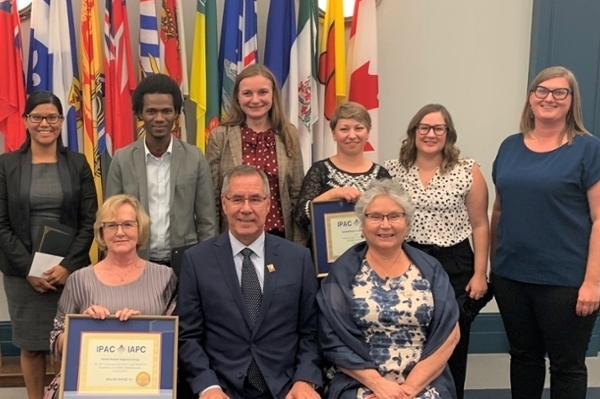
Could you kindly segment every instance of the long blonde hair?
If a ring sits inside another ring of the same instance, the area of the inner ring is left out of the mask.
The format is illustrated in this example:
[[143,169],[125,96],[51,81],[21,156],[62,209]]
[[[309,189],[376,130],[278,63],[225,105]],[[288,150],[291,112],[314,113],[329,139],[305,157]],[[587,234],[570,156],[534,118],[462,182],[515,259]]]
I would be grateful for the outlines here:
[[431,113],[441,113],[447,126],[446,137],[446,141],[442,153],[442,162],[440,166],[440,173],[443,174],[452,169],[458,162],[460,152],[459,148],[455,146],[457,139],[457,134],[451,116],[445,107],[439,104],[429,104],[422,107],[413,117],[409,123],[407,130],[407,138],[403,140],[399,157],[399,163],[407,170],[415,163],[417,155],[416,140],[416,132],[417,126],[425,116]]
[[529,88],[521,116],[520,125],[520,129],[525,137],[529,136],[535,128],[535,120],[529,99],[536,87],[547,80],[559,77],[565,77],[568,82],[572,97],[571,107],[567,113],[565,126],[560,134],[562,138],[565,134],[569,145],[571,144],[575,135],[582,134],[590,134],[584,126],[581,105],[581,98],[578,83],[573,73],[567,68],[560,66],[554,66],[542,70],[533,80]]
[[241,107],[238,100],[239,88],[241,81],[247,78],[257,76],[262,76],[266,78],[271,82],[273,95],[271,108],[268,114],[272,128],[280,137],[284,145],[288,159],[295,156],[294,149],[297,138],[294,132],[294,128],[284,113],[281,92],[280,88],[274,75],[267,67],[261,64],[252,64],[240,72],[237,76],[235,81],[231,98],[230,108],[226,116],[220,124],[224,126],[238,126],[243,124],[246,120],[246,116]]

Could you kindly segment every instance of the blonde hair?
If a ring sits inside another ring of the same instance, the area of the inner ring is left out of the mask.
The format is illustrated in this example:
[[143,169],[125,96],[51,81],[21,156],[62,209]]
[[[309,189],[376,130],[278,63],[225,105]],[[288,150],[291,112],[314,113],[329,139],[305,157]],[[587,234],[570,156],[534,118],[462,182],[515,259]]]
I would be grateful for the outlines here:
[[459,148],[455,146],[457,139],[457,133],[450,114],[444,106],[439,104],[429,104],[422,107],[413,117],[409,123],[407,130],[407,138],[403,140],[399,156],[399,163],[407,170],[415,163],[417,155],[416,140],[416,132],[417,126],[426,115],[433,113],[441,113],[447,126],[446,137],[446,141],[442,151],[442,162],[440,166],[440,173],[443,174],[452,169],[458,162],[460,152]]
[[535,120],[529,99],[536,87],[547,80],[559,77],[563,77],[567,79],[572,98],[571,106],[567,114],[564,128],[561,133],[562,138],[565,134],[569,145],[571,144],[575,135],[590,134],[584,126],[582,114],[581,99],[578,83],[573,73],[567,68],[560,66],[554,66],[542,70],[533,80],[529,88],[521,116],[520,125],[520,129],[525,137],[529,136],[535,128]]
[[137,249],[144,248],[149,240],[150,230],[150,219],[138,200],[134,197],[126,194],[119,194],[107,198],[98,210],[96,214],[96,219],[94,225],[94,237],[99,247],[102,251],[106,251],[107,247],[103,235],[103,223],[110,221],[114,221],[118,213],[120,207],[128,204],[135,209],[138,235]]
[[241,107],[238,100],[239,88],[241,81],[247,78],[257,76],[262,76],[266,78],[271,82],[272,88],[272,106],[268,113],[271,126],[274,131],[281,139],[284,145],[286,152],[287,158],[293,158],[295,154],[294,151],[295,143],[297,139],[294,133],[294,127],[285,115],[283,105],[281,92],[275,76],[267,67],[261,64],[252,64],[241,71],[236,77],[231,98],[230,108],[226,116],[220,124],[224,126],[238,126],[245,123],[246,116]]

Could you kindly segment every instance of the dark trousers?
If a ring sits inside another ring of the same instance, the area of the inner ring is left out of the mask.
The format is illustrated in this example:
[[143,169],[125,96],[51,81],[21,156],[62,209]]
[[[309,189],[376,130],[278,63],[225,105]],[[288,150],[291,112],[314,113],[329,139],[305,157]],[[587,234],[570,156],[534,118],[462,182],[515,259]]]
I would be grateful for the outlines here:
[[545,357],[547,353],[550,363],[551,382],[550,395],[551,399],[585,399],[587,388],[587,368],[585,362],[585,356],[598,311],[586,317],[578,317],[575,312],[579,288],[532,284],[520,282],[493,275],[492,280],[494,286],[496,299],[505,328],[510,345],[510,375],[512,399],[541,399],[544,383],[546,366]]
[[[441,264],[448,275],[456,296],[457,297],[465,293],[465,288],[474,273],[474,255],[468,240],[467,239],[451,247],[440,247],[432,245],[425,245],[409,242],[407,243],[427,253],[437,259]],[[453,353],[448,361],[448,365],[454,380],[458,399],[464,399],[464,388],[466,379],[468,352],[470,337],[471,321],[467,318],[461,316],[459,320],[460,335],[460,339]]]

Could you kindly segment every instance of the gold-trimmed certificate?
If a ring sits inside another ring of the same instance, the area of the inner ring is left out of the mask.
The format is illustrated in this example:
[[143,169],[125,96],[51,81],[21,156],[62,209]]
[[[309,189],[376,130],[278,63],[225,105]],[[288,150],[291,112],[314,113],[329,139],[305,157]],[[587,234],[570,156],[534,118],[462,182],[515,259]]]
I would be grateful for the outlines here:
[[331,266],[344,252],[355,244],[364,240],[362,234],[360,223],[354,211],[355,204],[351,202],[341,201],[334,201],[314,202],[311,202],[311,224],[314,264],[315,262],[316,273],[318,277],[325,277],[328,273]]
[[127,394],[132,393],[139,394],[158,395],[160,388],[159,384],[160,368],[161,334],[157,332],[129,333],[105,332],[83,332],[81,338],[81,356],[79,366],[79,392],[84,394],[97,393]]
[[58,398],[63,399],[121,399],[129,397],[161,399],[176,399],[176,376],[177,364],[178,316],[132,316],[128,321],[121,321],[113,315],[103,320],[97,320],[85,315],[68,314],[65,318],[64,341]]
[[361,226],[356,214],[353,212],[330,213],[324,215],[325,221],[326,249],[328,263],[333,263],[348,249],[356,243],[363,241]]

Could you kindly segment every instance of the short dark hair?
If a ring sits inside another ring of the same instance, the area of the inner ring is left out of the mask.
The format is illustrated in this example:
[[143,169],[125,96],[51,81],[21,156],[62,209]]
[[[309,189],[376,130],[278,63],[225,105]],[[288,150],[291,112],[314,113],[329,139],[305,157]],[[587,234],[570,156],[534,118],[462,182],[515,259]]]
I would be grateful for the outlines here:
[[[28,115],[38,106],[44,104],[50,104],[56,106],[59,116],[64,116],[62,104],[59,98],[54,94],[48,91],[38,91],[31,94],[26,100],[24,112],[22,115],[23,119]],[[26,139],[19,149],[19,151],[26,152],[31,146],[31,136],[28,130],[26,128]],[[57,147],[60,152],[64,152],[67,150],[62,141],[62,133],[57,139]]]
[[132,104],[133,112],[138,115],[142,113],[144,105],[144,95],[149,94],[166,94],[171,95],[173,99],[174,109],[177,114],[181,114],[183,103],[183,98],[181,90],[175,81],[167,75],[163,74],[154,74],[146,77],[140,81],[132,95]]

